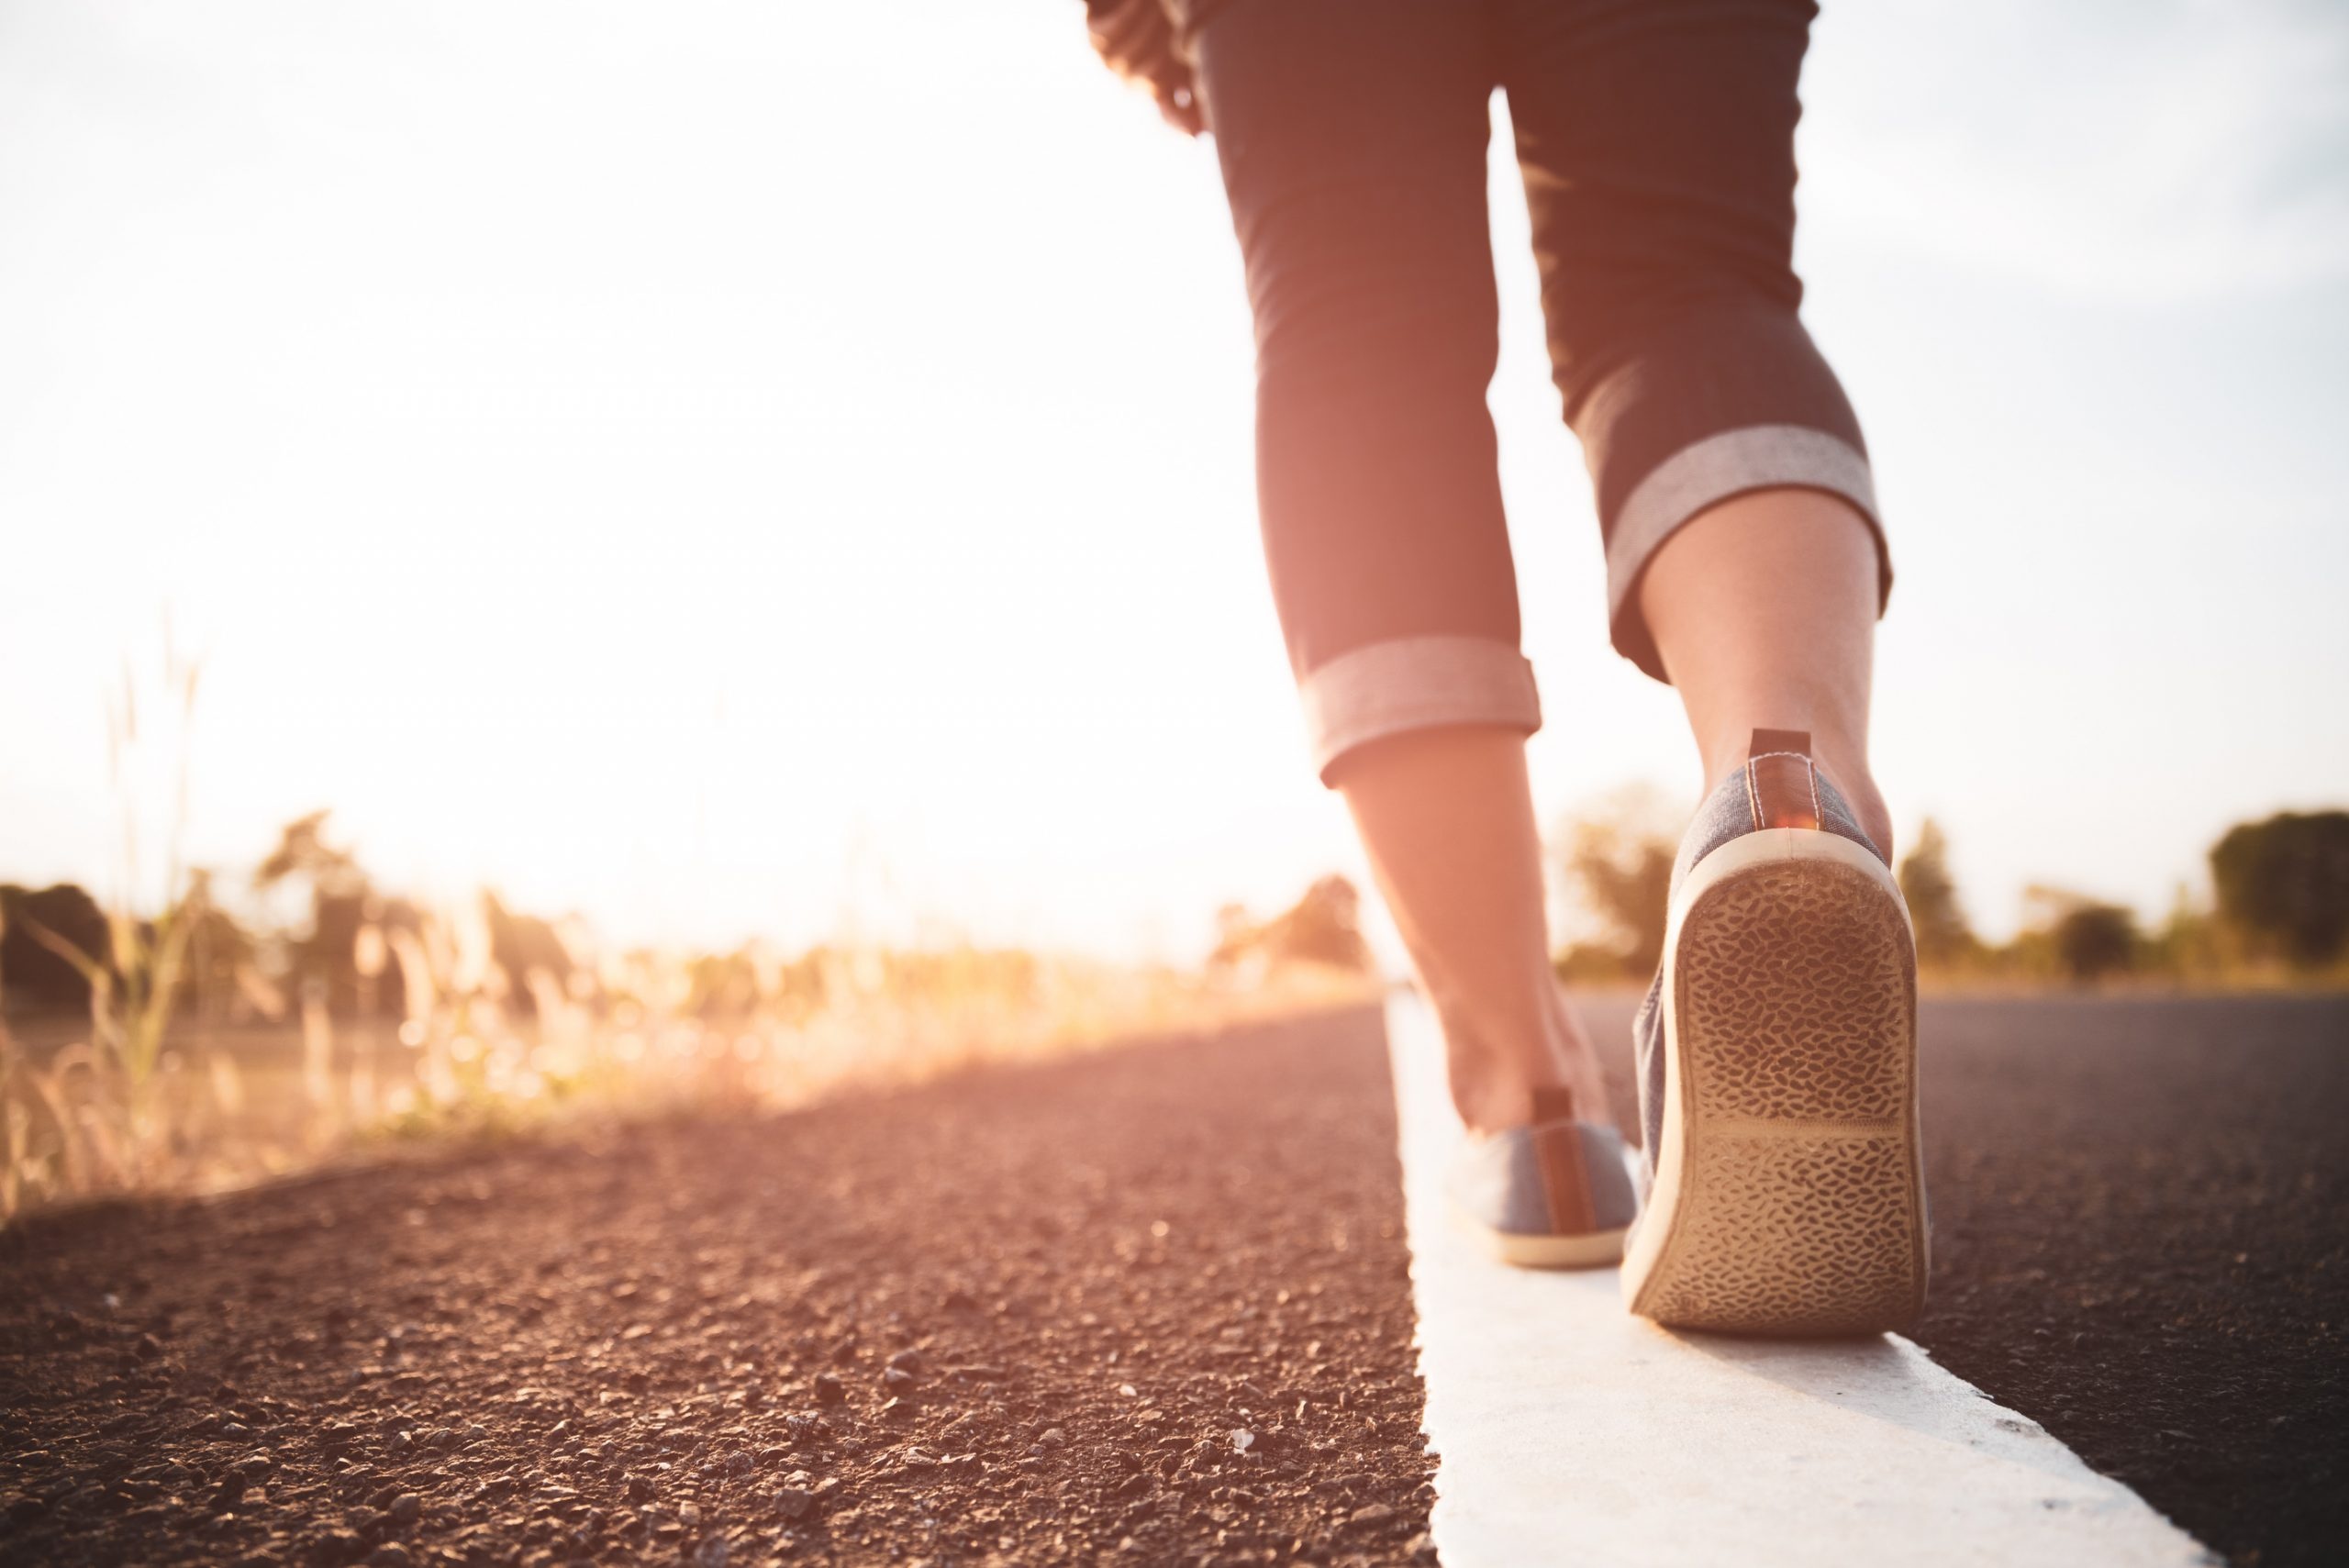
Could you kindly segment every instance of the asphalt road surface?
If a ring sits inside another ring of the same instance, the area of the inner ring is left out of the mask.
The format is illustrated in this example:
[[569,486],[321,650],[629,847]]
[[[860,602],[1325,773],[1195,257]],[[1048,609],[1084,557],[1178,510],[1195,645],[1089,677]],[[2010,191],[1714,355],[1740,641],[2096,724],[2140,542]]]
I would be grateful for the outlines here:
[[[1364,1012],[967,1076],[765,1120],[643,1127],[584,1142],[478,1150],[217,1200],[124,1208],[19,1227],[0,1243],[0,1562],[549,1563],[634,1557],[696,1563],[1423,1562],[1431,1462],[1421,1451],[1390,1092],[1376,1014]],[[1945,1364],[2047,1428],[2233,1562],[2268,1568],[2349,1557],[2349,999],[1940,1001],[1926,1008],[1924,1083],[1936,1249],[1933,1304],[1917,1337]],[[1629,1114],[1628,998],[1583,1002]]]
[[[1913,1336],[1945,1366],[2044,1426],[2097,1469],[2125,1482],[2207,1545],[2243,1567],[2349,1562],[2349,997],[1928,1000],[1920,1030],[1933,1273],[1927,1314]],[[1632,1001],[1585,1003],[1584,1018],[1600,1041],[1626,1040]]]

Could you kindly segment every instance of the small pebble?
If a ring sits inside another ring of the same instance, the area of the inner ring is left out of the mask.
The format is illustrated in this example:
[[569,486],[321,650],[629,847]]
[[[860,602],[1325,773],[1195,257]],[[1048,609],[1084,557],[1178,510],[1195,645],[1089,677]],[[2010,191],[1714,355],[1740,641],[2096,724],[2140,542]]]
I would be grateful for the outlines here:
[[317,1539],[313,1546],[313,1560],[323,1564],[337,1564],[351,1562],[359,1558],[365,1549],[362,1538],[352,1530],[339,1528],[327,1530]]

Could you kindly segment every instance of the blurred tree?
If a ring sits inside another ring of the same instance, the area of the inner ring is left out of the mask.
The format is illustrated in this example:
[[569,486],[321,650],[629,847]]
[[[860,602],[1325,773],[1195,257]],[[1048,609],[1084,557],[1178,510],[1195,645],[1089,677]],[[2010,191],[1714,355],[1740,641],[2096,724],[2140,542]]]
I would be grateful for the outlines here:
[[1375,971],[1375,962],[1359,929],[1359,893],[1344,876],[1332,874],[1314,882],[1293,907],[1260,926],[1249,922],[1238,906],[1227,906],[1219,912],[1219,943],[1208,961],[1213,967],[1232,967],[1252,958],[1271,969],[1299,962],[1368,974]]
[[2349,812],[2335,810],[2312,813],[2288,812],[2232,828],[2209,852],[2220,915],[2254,946],[2310,968],[2342,957],[2349,938]]
[[2135,915],[2124,906],[2099,903],[2086,905],[2061,917],[2051,933],[2058,958],[2068,974],[2078,981],[2093,981],[2110,974],[2124,973],[2133,967],[2139,939]]
[[1629,979],[1644,982],[1660,962],[1668,910],[1671,875],[1676,851],[1675,824],[1682,816],[1658,790],[1643,784],[1620,789],[1571,816],[1553,837],[1561,846],[1554,863],[1562,887],[1579,913],[1598,924],[1597,940],[1570,943],[1556,961],[1561,977],[1572,980]]
[[[491,961],[506,973],[508,1002],[525,1015],[537,1015],[536,993],[529,984],[530,973],[540,972],[560,987],[569,984],[574,966],[573,957],[551,924],[541,918],[507,910],[495,892],[483,890],[482,906],[488,930]],[[751,996],[755,1003],[755,984]]]
[[275,847],[252,873],[253,887],[263,895],[297,884],[307,891],[310,908],[309,929],[287,943],[295,980],[322,987],[329,1012],[340,1017],[368,1016],[403,995],[398,961],[383,948],[381,919],[385,906],[351,851],[329,843],[325,836],[328,810],[322,809],[285,824]]
[[257,888],[266,892],[297,877],[313,888],[345,893],[363,890],[367,880],[350,852],[326,842],[325,825],[329,810],[321,809],[289,822],[281,830],[278,844],[256,869],[251,879]]
[[1220,906],[1216,912],[1215,917],[1218,943],[1211,962],[1228,953],[1238,952],[1247,946],[1256,928],[1252,918],[1243,903],[1233,901]]
[[1371,972],[1375,965],[1360,929],[1360,900],[1358,892],[1347,877],[1332,874],[1312,883],[1297,905],[1275,921],[1275,951],[1280,958],[1362,973]]
[[1928,968],[1947,970],[1977,959],[1983,948],[1965,917],[1947,862],[1948,842],[1938,824],[1930,817],[1922,822],[1913,847],[1898,864],[1898,882],[1909,911],[1920,963]]
[[273,1000],[253,970],[259,944],[241,924],[212,899],[212,873],[200,868],[193,870],[178,917],[188,923],[185,951],[185,1005],[202,1022],[217,1023],[248,1009],[274,1012],[258,1004]]
[[107,917],[90,894],[76,884],[61,884],[38,891],[13,884],[0,885],[0,988],[13,1003],[56,1007],[87,1008],[91,1000],[91,984],[72,962],[39,938],[36,930],[44,930],[103,964],[110,962],[112,944]]
[[2228,973],[2239,945],[2229,928],[2195,896],[2188,885],[2182,882],[2176,885],[2169,911],[2146,943],[2146,966],[2180,981],[2200,981],[2221,978]]
[[[2046,944],[2061,974],[2075,981],[2088,982],[2132,970],[2138,966],[2143,946],[2135,915],[2130,909],[2064,889],[2035,884],[2025,891],[2026,902],[2043,911],[2035,934]],[[2025,940],[2019,939],[2017,948],[2025,947]]]
[[763,997],[757,966],[748,947],[732,952],[696,955],[686,965],[691,992],[682,1010],[707,1022],[740,1022],[753,1018]]
[[799,1022],[822,1011],[832,1000],[841,957],[835,950],[820,943],[794,959],[779,962],[772,979],[772,998],[785,1018]]

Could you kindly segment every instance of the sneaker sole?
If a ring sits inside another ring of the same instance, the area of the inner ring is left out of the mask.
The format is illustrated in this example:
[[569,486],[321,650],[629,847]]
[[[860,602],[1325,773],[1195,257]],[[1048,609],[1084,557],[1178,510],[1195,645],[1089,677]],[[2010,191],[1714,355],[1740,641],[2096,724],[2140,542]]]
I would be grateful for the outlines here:
[[1889,873],[1865,847],[1827,831],[1777,828],[1744,835],[1702,861],[1676,900],[1664,951],[1664,1132],[1648,1210],[1633,1232],[1622,1279],[1631,1310],[1677,1329],[1788,1336],[1865,1335],[1909,1327],[1921,1311],[1928,1265],[1917,1095],[1914,946],[1905,906]]

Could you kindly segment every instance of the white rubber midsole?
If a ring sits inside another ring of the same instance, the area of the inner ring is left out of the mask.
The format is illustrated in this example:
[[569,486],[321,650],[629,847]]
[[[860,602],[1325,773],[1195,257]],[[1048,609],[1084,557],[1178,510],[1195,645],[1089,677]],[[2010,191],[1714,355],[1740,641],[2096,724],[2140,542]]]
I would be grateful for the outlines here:
[[1455,1205],[1451,1212],[1454,1222],[1490,1253],[1504,1262],[1519,1267],[1549,1268],[1612,1267],[1622,1259],[1627,1234],[1625,1228],[1576,1235],[1527,1234],[1502,1231],[1486,1225]]

